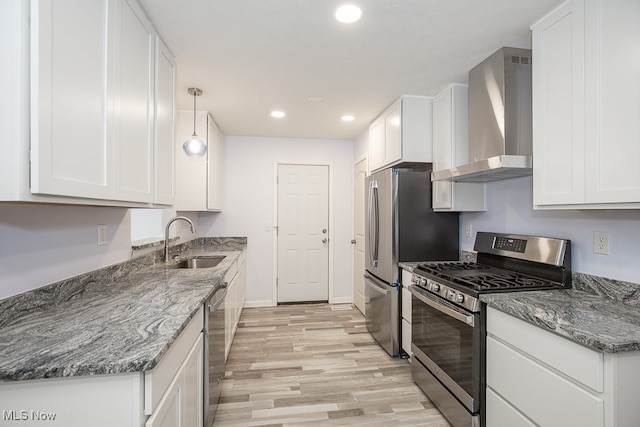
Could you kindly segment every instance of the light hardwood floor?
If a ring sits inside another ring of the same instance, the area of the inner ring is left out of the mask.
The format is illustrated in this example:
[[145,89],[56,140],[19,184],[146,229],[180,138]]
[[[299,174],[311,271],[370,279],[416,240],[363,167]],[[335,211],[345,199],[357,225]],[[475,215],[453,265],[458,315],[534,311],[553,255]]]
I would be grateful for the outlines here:
[[227,364],[227,374],[214,426],[412,426],[449,427],[447,422],[411,379],[409,361],[391,357],[378,345],[367,331],[364,318],[358,310],[350,305],[306,304],[244,309]]

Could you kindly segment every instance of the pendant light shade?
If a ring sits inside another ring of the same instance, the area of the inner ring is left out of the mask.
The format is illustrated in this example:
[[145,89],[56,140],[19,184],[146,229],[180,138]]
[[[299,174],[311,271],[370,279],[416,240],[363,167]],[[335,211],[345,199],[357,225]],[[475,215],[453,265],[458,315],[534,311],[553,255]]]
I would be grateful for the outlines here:
[[197,157],[203,156],[207,150],[207,145],[205,141],[196,135],[196,98],[202,95],[202,90],[197,88],[189,88],[188,93],[193,96],[194,100],[194,127],[192,136],[186,139],[183,144],[183,149],[186,154],[190,156]]

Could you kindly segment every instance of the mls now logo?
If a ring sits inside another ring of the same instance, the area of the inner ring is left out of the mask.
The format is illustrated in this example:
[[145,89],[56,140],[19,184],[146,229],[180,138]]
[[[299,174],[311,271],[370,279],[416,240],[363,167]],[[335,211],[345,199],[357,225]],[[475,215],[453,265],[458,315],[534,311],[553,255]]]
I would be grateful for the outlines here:
[[7,421],[25,421],[29,420],[42,421],[52,421],[56,419],[56,414],[52,412],[47,412],[32,410],[29,411],[25,410],[3,410],[2,420]]

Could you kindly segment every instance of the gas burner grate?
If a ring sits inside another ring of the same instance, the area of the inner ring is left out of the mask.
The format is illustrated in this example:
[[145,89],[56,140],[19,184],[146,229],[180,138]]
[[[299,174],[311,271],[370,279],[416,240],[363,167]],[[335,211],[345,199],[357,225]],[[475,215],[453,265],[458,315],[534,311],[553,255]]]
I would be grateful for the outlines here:
[[457,271],[464,270],[483,270],[491,267],[485,265],[474,262],[460,262],[454,261],[452,262],[435,262],[427,264],[418,264],[418,269],[429,272]]
[[511,289],[534,288],[552,287],[559,285],[551,281],[541,278],[515,273],[499,274],[480,274],[476,276],[456,279],[462,282],[467,282],[473,287],[478,290],[490,290]]

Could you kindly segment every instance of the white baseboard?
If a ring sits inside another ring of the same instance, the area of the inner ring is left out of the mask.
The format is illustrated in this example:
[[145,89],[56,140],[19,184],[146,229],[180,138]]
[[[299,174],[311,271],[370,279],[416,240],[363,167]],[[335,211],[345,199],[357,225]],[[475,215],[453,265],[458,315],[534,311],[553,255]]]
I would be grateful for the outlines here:
[[263,301],[245,301],[244,306],[245,307],[249,308],[264,307],[271,307],[277,305],[271,300],[265,300]]
[[353,303],[353,298],[351,297],[345,297],[335,298],[335,296],[331,302],[331,304],[349,304]]
[[[263,307],[272,307],[278,305],[271,300],[264,300],[262,301],[245,301],[244,306],[248,308]],[[334,298],[331,302],[331,304],[352,304],[354,300],[350,297],[341,297],[339,298]]]

